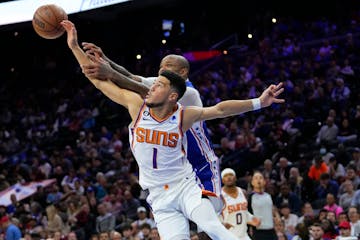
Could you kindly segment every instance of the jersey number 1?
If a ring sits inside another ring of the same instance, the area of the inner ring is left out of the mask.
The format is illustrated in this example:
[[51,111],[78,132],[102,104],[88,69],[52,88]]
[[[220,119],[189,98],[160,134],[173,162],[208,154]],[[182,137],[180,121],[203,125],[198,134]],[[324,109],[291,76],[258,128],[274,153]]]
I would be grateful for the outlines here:
[[156,169],[157,169],[157,148],[153,148],[153,168]]

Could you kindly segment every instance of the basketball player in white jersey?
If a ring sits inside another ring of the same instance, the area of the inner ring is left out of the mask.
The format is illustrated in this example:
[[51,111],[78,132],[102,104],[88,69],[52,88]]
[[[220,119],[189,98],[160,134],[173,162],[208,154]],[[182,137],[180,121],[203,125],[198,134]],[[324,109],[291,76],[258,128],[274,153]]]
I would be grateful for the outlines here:
[[[223,202],[221,198],[221,184],[219,160],[212,147],[212,143],[209,138],[205,121],[200,121],[195,123],[186,133],[188,143],[187,156],[199,180],[199,183],[203,190],[203,195],[210,199],[213,204],[216,211],[220,214],[223,207]],[[101,48],[92,43],[83,42],[82,45],[87,54],[98,55],[108,62],[113,69],[135,81],[129,81],[125,82],[120,80],[114,75],[109,75],[107,70],[102,68],[95,69],[91,69],[98,79],[109,79],[122,88],[132,90],[144,96],[144,86],[149,89],[156,79],[156,77],[151,77],[145,78],[131,73],[123,67],[115,63],[104,54]],[[159,73],[163,70],[169,70],[174,72],[185,78],[187,87],[184,95],[178,102],[184,106],[203,106],[199,93],[188,78],[190,69],[189,62],[183,56],[174,54],[169,54],[162,59],[160,64]],[[139,84],[139,82],[145,84],[143,85]],[[85,72],[88,70],[84,68]]]
[[[184,107],[177,102],[183,95],[186,89],[186,84],[182,77],[171,71],[165,70],[160,73],[145,99],[136,93],[125,89],[114,88],[115,84],[111,81],[92,78],[91,73],[86,74],[87,78],[103,93],[113,101],[127,108],[132,120],[129,126],[129,130],[132,151],[139,167],[139,182],[142,188],[149,190],[148,202],[153,212],[160,235],[163,240],[179,240],[190,239],[188,219],[192,220],[214,240],[233,240],[238,239],[221,224],[210,201],[202,196],[202,188],[197,184],[195,173],[186,156],[186,138],[184,134],[195,122],[236,115],[256,109],[269,106],[273,103],[284,103],[283,99],[276,98],[284,91],[281,83],[277,85],[271,85],[263,92],[259,98],[248,100],[231,100],[221,102],[214,106],[205,108],[197,107]],[[61,22],[67,33],[67,43],[73,54],[81,66],[96,64],[105,60],[94,57],[90,58],[78,44],[76,28],[71,21],[65,20]]]
[[255,227],[260,225],[260,219],[255,217],[248,212],[248,205],[246,196],[243,189],[236,186],[236,174],[234,170],[230,168],[225,168],[221,173],[221,177],[223,185],[222,190],[222,195],[225,201],[225,205],[221,214],[220,218],[225,227],[228,229],[238,237],[238,239],[245,240],[251,240],[247,233],[248,229],[247,224],[253,225]]

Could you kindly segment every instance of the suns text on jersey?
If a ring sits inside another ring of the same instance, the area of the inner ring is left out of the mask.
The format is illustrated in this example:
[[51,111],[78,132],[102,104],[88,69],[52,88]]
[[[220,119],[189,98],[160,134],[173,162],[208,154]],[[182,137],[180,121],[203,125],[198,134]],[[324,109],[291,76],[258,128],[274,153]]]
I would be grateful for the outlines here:
[[177,143],[179,139],[179,133],[175,133],[156,130],[142,128],[138,127],[135,131],[136,137],[136,141],[140,143],[146,142],[147,143],[171,147],[176,147]]
[[242,202],[244,203],[241,203],[230,205],[227,206],[228,213],[230,214],[230,213],[242,210],[247,210],[248,208],[248,203],[246,202]]

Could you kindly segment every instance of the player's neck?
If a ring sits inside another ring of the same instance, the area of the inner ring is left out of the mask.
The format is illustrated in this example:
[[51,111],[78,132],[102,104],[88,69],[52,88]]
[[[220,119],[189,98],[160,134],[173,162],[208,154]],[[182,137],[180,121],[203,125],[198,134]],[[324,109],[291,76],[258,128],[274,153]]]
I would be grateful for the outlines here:
[[157,118],[158,119],[164,119],[166,118],[174,112],[176,111],[178,106],[176,105],[163,105],[165,106],[154,107],[150,109],[151,115]]
[[237,187],[235,186],[224,186],[223,189],[226,193],[231,194],[237,194]]

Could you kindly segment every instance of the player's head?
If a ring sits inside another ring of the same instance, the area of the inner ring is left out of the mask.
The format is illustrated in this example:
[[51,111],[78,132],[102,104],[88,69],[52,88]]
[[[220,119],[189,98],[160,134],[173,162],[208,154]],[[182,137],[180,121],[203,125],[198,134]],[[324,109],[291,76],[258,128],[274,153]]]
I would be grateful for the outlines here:
[[169,102],[172,103],[176,103],[178,99],[179,99],[184,95],[186,88],[185,80],[177,74],[171,71],[167,70],[162,70],[157,79],[154,83],[150,89],[149,93],[146,98],[146,105],[152,108],[156,107],[160,107],[164,105]]
[[221,173],[221,178],[224,185],[229,187],[232,186],[236,186],[236,174],[234,170],[230,168],[225,168]]
[[186,80],[188,77],[189,72],[190,68],[190,65],[187,59],[184,57],[180,55],[172,54],[165,56],[161,61],[159,69],[159,74],[164,70],[168,70],[172,71],[176,73],[182,77]]

